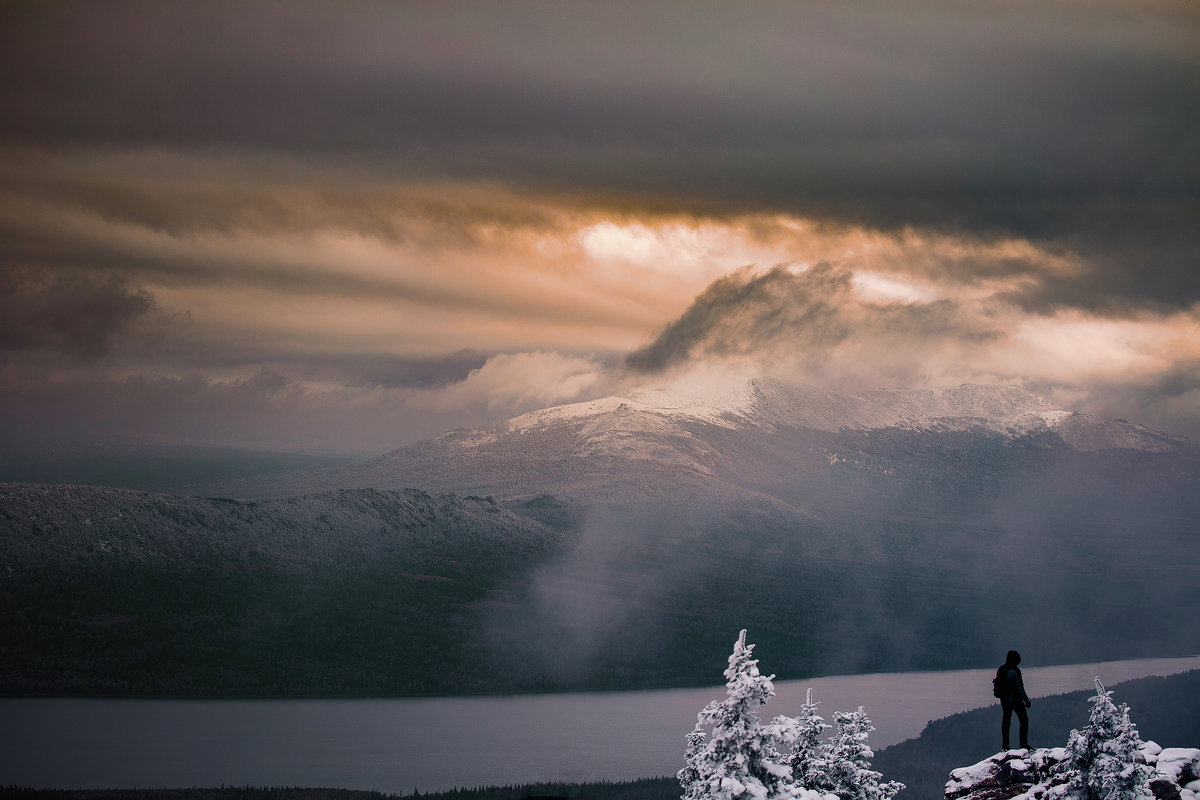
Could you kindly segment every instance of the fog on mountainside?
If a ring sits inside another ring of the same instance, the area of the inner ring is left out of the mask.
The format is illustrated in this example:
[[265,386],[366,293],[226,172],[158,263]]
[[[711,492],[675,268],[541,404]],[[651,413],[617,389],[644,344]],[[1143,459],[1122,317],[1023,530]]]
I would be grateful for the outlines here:
[[[487,497],[539,530],[537,547],[506,554],[486,514],[465,527],[452,525],[418,570],[404,561],[330,559],[303,581],[356,589],[305,592],[301,609],[274,577],[324,538],[348,535],[320,509],[343,498],[232,502],[129,494],[102,501],[155,521],[132,527],[106,516],[103,535],[94,527],[73,529],[77,547],[103,552],[106,542],[135,536],[142,550],[96,556],[83,570],[35,553],[65,533],[53,513],[96,519],[99,494],[44,487],[42,503],[3,503],[6,541],[19,532],[30,549],[7,556],[6,589],[36,630],[99,624],[71,604],[72,591],[100,603],[104,592],[85,590],[99,570],[125,600],[105,638],[169,633],[170,617],[146,623],[135,609],[158,602],[156,581],[195,587],[196,614],[213,613],[266,648],[284,643],[298,663],[315,664],[291,691],[336,691],[358,652],[378,652],[378,632],[403,617],[386,641],[403,652],[435,639],[449,679],[427,674],[417,691],[684,685],[706,683],[723,660],[729,631],[748,626],[771,652],[780,677],[868,671],[988,666],[1009,647],[1048,663],[1191,653],[1200,637],[1200,547],[1200,446],[1136,426],[1077,415],[1014,387],[967,386],[946,392],[896,390],[843,395],[761,377],[704,393],[633,390],[619,396],[539,411],[483,428],[457,431],[357,464],[221,486],[229,496],[287,496],[323,489],[421,490]],[[235,544],[242,535],[271,545],[276,555],[258,562],[252,602],[213,588],[228,575],[245,573]],[[426,532],[381,508],[352,530],[420,542]],[[34,656],[31,675],[73,656],[27,640],[15,644]],[[230,664],[213,662],[211,675],[189,678],[213,691],[229,690]],[[177,549],[180,542],[218,554],[189,563],[147,555]],[[203,625],[197,646],[219,653],[230,633]],[[55,603],[31,591],[40,577],[65,588]],[[353,684],[364,691],[374,679],[396,691],[411,691],[377,671]],[[320,641],[331,632],[346,656],[330,662]],[[161,524],[176,534],[149,536]],[[427,524],[446,528],[439,511]]]
[[417,485],[440,491],[493,495],[520,513],[574,512],[576,543],[536,573],[518,593],[520,611],[493,614],[498,648],[520,662],[534,657],[567,684],[626,670],[668,670],[667,655],[686,651],[717,660],[728,630],[748,625],[783,658],[782,675],[990,664],[999,641],[1038,653],[1043,662],[1182,652],[1195,645],[1200,594],[1189,577],[1198,565],[1195,531],[1200,529],[1197,446],[1129,424],[1074,415],[1016,387],[967,386],[946,392],[888,391],[843,396],[776,379],[753,379],[715,393],[679,394],[643,391],[534,413],[486,428],[456,432],[353,467],[324,473],[353,485]]

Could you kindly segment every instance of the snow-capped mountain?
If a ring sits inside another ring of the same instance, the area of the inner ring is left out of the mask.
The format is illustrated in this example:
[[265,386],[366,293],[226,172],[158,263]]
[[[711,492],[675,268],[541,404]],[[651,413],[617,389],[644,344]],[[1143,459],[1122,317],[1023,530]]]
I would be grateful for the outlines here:
[[544,409],[491,425],[451,432],[355,465],[308,475],[309,484],[258,487],[263,494],[290,494],[319,486],[400,488],[493,497],[504,507],[572,530],[575,538],[560,562],[539,574],[506,641],[532,643],[545,637],[550,662],[603,641],[604,658],[616,671],[641,658],[653,674],[672,668],[641,652],[646,626],[653,623],[661,652],[689,652],[698,640],[718,645],[717,632],[764,625],[779,637],[793,673],[988,663],[1001,640],[1065,661],[1120,654],[1166,654],[1197,631],[1176,618],[1200,608],[1194,573],[1200,566],[1200,446],[1121,421],[1089,418],[1016,387],[970,385],[943,391],[884,390],[844,395],[762,376],[719,386],[643,388],[596,400]]
[[882,390],[851,395],[838,394],[772,378],[750,378],[717,388],[680,386],[672,389],[633,389],[599,400],[555,407],[520,416],[506,423],[510,431],[523,431],[552,424],[595,417],[621,409],[679,419],[697,420],[731,428],[784,426],[829,431],[896,427],[918,429],[947,425],[960,426],[977,425],[998,431],[1025,430],[1057,424],[1070,414],[1039,397],[1015,387],[968,385],[949,391]]
[[[454,431],[354,465],[295,476],[282,481],[238,484],[219,487],[233,496],[276,496],[336,487],[419,488],[516,500],[547,494],[585,503],[628,500],[648,496],[686,498],[700,494],[715,502],[752,490],[792,504],[797,486],[786,488],[787,476],[805,476],[819,486],[834,473],[852,468],[885,476],[897,470],[928,467],[930,445],[975,453],[985,441],[990,448],[1035,447],[1069,454],[1126,451],[1200,457],[1200,446],[1124,422],[1095,419],[1067,410],[1016,386],[968,385],[944,391],[895,389],[843,395],[770,377],[754,377],[712,386],[677,385],[666,389],[638,388],[595,400],[543,409],[487,426]],[[904,453],[901,439],[913,447]]]
[[[1180,443],[1166,436],[1125,422],[1093,419],[1061,408],[1034,394],[1014,386],[963,385],[951,390],[879,390],[848,395],[813,388],[774,378],[758,377],[717,388],[632,389],[610,397],[536,411],[507,421],[500,431],[519,434],[560,424],[584,422],[622,411],[681,422],[698,421],[732,429],[807,429],[829,432],[894,428],[910,430],[987,430],[1012,436],[1054,431],[1076,450],[1125,449],[1163,451]],[[500,432],[476,439],[458,440],[463,446],[498,440]],[[627,418],[631,428],[637,428],[635,420]]]
[[[47,636],[60,636],[62,665],[80,657],[77,642],[92,642],[120,675],[125,645],[95,633],[127,617],[145,663],[155,663],[158,619],[142,620],[149,609],[174,608],[183,589],[196,626],[175,637],[221,657],[221,676],[246,674],[274,685],[282,673],[237,648],[242,628],[266,625],[280,658],[308,669],[305,687],[327,687],[347,669],[359,686],[388,686],[387,653],[421,651],[451,667],[420,670],[420,691],[668,686],[704,682],[725,657],[728,631],[751,628],[780,655],[779,673],[789,676],[986,665],[1013,646],[1045,663],[1194,653],[1200,605],[1200,446],[1122,422],[1088,418],[1012,386],[965,386],[940,392],[889,390],[842,395],[765,377],[720,386],[645,388],[445,434],[356,464],[219,489],[222,496],[283,498],[234,501],[93,492],[77,503],[69,487],[19,489],[0,505],[24,554],[0,574],[0,588],[42,614],[23,628],[32,659]],[[89,586],[107,580],[122,603],[104,617],[80,616],[81,604],[62,604],[59,586]],[[21,567],[43,552],[78,541],[88,545],[86,570],[64,569],[51,576]],[[227,587],[246,587],[247,608],[229,608]],[[369,675],[359,668],[363,651],[379,656]],[[407,488],[463,498],[433,502]],[[121,503],[140,512],[134,519],[117,515]],[[334,642],[313,656],[311,642]],[[165,568],[142,555],[163,553]]]

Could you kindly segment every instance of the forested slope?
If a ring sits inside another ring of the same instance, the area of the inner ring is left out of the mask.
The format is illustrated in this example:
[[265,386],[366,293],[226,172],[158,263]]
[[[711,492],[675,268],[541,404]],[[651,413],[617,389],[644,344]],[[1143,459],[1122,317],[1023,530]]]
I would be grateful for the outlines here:
[[351,490],[260,502],[170,496],[101,488],[1,484],[0,501],[0,692],[23,694],[264,695],[283,694],[412,693],[473,690],[489,685],[488,659],[474,651],[484,647],[478,612],[496,601],[491,593],[557,547],[563,533],[500,508],[489,500],[411,491]]

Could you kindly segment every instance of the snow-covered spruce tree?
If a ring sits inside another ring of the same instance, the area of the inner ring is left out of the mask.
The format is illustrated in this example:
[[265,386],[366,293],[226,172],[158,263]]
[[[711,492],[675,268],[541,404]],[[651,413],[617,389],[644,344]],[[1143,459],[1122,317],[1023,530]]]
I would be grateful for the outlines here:
[[861,706],[854,712],[838,712],[834,714],[836,729],[818,757],[810,787],[837,795],[842,800],[889,800],[904,788],[904,784],[895,781],[880,783],[882,774],[871,769],[871,760],[875,754],[867,743],[870,731],[876,730]]
[[1136,726],[1130,721],[1127,704],[1116,706],[1097,676],[1095,682],[1097,693],[1089,701],[1092,706],[1089,723],[1081,730],[1072,730],[1068,742],[1068,763],[1072,773],[1068,788],[1069,796],[1078,800],[1147,800],[1153,796],[1148,784],[1154,772],[1145,764],[1137,761],[1142,743]]
[[707,781],[709,774],[707,767],[707,761],[704,756],[706,736],[702,712],[693,730],[688,734],[685,752],[685,766],[676,774],[684,793],[680,800],[700,800],[705,797],[708,788]]
[[794,781],[804,787],[816,787],[821,786],[828,767],[826,750],[821,740],[821,736],[830,726],[816,713],[817,703],[813,700],[811,687],[806,691],[806,702],[801,708],[800,715],[793,719],[794,731],[791,750],[787,760]]
[[[699,714],[697,726],[689,736],[685,767],[677,774],[685,800],[771,800],[793,794],[789,768],[784,764],[778,750],[776,736],[759,725],[759,710],[774,694],[771,676],[762,676],[752,655],[753,645],[745,644],[746,630],[741,630],[724,674],[727,680],[727,698],[709,703]],[[712,725],[711,736],[705,737],[703,728]]]

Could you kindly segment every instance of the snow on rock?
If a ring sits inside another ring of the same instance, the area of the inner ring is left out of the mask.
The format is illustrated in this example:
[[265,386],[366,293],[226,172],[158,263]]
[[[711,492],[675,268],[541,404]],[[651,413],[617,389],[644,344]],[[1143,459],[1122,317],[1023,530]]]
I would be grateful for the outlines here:
[[1087,452],[1110,449],[1128,449],[1152,452],[1168,452],[1174,448],[1178,440],[1141,426],[1135,426],[1121,420],[1100,420],[1072,412],[1064,416],[1054,428],[1064,441],[1077,450]]
[[761,397],[758,418],[766,417],[775,424],[835,432],[844,429],[876,430],[886,428],[950,431],[984,429],[1012,437],[1049,432],[1056,433],[1073,448],[1083,451],[1123,448],[1160,452],[1170,450],[1176,443],[1172,438],[1120,420],[1099,420],[1058,407],[1042,397],[1015,386],[965,384],[955,389],[939,390],[886,389],[847,395],[817,390],[774,378],[757,378],[750,381]]
[[1003,800],[1019,797],[1036,800],[1058,796],[1065,787],[1066,775],[1056,776],[1055,767],[1067,760],[1067,750],[1061,747],[1035,750],[1018,749],[1001,752],[974,765],[952,771],[945,789],[946,800],[965,798],[972,800]]
[[1157,757],[1156,769],[1159,776],[1167,778],[1183,786],[1200,779],[1200,749],[1190,748],[1167,748],[1161,750]]
[[608,397],[538,410],[508,420],[508,431],[517,433],[565,422],[583,422],[603,416],[621,412],[649,413],[669,417],[683,417],[731,428],[744,424],[753,412],[756,398],[752,381],[743,380],[700,389],[693,387],[674,387],[670,389],[636,388]]
[[1072,414],[1031,393],[1014,386],[965,385],[945,391],[889,389],[846,395],[767,376],[726,381],[705,386],[676,385],[665,388],[635,388],[610,397],[539,410],[509,420],[508,431],[520,432],[553,424],[591,419],[623,410],[699,421],[730,428],[783,425],[834,432],[845,428],[868,429],[895,427],[919,429],[982,426],[1002,432],[1024,432],[1055,426]]
[[[1017,749],[998,753],[974,765],[953,770],[945,788],[945,800],[1067,800],[1069,775],[1067,769],[1068,753],[1065,747],[1030,750]],[[1200,800],[1200,748],[1162,748],[1152,741],[1142,744],[1140,761],[1155,769],[1150,788],[1156,800]]]

